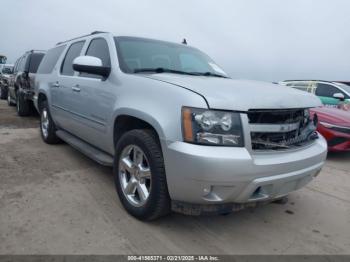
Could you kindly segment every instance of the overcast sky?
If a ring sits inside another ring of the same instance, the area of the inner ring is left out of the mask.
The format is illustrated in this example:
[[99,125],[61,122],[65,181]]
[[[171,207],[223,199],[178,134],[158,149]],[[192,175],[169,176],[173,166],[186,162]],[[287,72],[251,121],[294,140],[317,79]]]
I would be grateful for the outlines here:
[[288,79],[305,79],[350,80],[350,0],[195,0],[49,0],[0,0],[1,15],[0,20],[0,53],[8,56],[9,62],[13,62],[25,51],[31,49],[47,49],[53,47],[57,42],[98,30],[109,31],[117,35],[127,35],[140,36],[179,42],[185,37],[190,45],[197,47],[211,56],[231,77],[273,81]]

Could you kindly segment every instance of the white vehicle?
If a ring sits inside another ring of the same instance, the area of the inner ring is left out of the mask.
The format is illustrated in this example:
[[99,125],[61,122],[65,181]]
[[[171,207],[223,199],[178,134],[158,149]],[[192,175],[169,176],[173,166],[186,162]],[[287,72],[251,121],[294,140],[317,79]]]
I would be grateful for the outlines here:
[[303,91],[305,91],[314,94],[319,97],[323,104],[327,106],[334,107],[338,107],[340,103],[350,103],[350,86],[343,83],[337,82],[326,81],[316,80],[287,80],[285,81],[279,82],[279,84],[297,89]]

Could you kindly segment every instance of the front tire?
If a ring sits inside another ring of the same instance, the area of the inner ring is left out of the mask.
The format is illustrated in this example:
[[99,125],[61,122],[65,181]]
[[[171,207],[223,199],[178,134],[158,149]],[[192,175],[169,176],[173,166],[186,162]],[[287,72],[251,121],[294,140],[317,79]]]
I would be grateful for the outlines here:
[[51,117],[48,106],[47,101],[43,102],[42,107],[40,113],[40,131],[43,141],[48,144],[57,144],[61,142],[61,140],[57,137],[56,132],[56,127]]
[[18,91],[17,95],[17,99],[16,104],[17,114],[20,116],[29,116],[31,112],[30,101],[26,99],[25,98],[24,93]]
[[116,146],[114,165],[115,186],[120,199],[125,209],[133,216],[141,220],[148,221],[153,220],[170,213],[170,199],[167,186],[163,155],[156,134],[150,130],[133,130],[126,133],[121,137]]

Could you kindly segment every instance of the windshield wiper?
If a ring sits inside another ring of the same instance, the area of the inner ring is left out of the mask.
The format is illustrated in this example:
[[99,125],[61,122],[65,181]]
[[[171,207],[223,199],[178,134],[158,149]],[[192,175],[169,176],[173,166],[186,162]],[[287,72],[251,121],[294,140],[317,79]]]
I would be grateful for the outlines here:
[[135,73],[151,72],[158,73],[172,73],[176,74],[193,75],[197,75],[196,73],[188,72],[177,70],[169,69],[160,67],[158,68],[145,68],[135,69],[134,72]]
[[188,75],[199,76],[211,76],[216,77],[227,78],[229,78],[223,75],[217,74],[210,72],[188,72],[179,70],[175,70],[166,68],[159,67],[157,68],[145,68],[135,69],[134,72],[135,73],[151,72],[158,73],[171,73]]
[[216,74],[211,72],[202,72],[204,73],[198,72],[191,72],[191,73],[202,76],[210,76],[217,77],[226,78],[230,78],[228,77],[220,74]]

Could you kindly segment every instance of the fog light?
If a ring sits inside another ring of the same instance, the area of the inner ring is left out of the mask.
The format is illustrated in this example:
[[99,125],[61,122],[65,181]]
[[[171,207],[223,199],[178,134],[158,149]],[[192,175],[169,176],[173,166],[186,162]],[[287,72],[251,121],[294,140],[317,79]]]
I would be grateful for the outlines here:
[[223,145],[221,144],[230,145],[238,145],[240,140],[241,136],[235,135],[225,135],[221,134],[203,133],[198,133],[197,136],[197,140],[202,143],[208,144],[212,144]]

